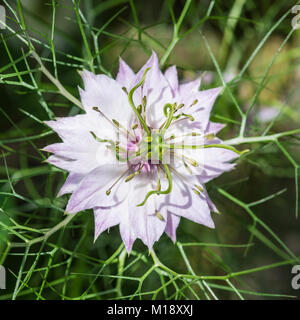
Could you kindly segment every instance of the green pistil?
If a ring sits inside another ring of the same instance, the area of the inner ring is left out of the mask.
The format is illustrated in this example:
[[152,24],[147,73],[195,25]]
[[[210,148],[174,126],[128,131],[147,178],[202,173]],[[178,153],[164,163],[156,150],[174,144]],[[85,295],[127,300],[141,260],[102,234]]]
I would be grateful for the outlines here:
[[136,115],[141,125],[149,137],[151,134],[150,130],[145,121],[141,115],[141,114],[137,109],[134,104],[133,99],[133,95],[136,90],[141,86],[142,86],[145,80],[146,75],[150,68],[147,68],[145,71],[141,80],[134,88],[129,91],[128,96],[129,103]]
[[163,127],[159,131],[161,135],[164,135],[166,131],[169,127],[173,119],[174,111],[174,105],[168,104],[167,103],[164,107],[163,111],[167,119]]
[[153,194],[161,195],[162,194],[167,194],[171,193],[172,189],[172,177],[170,171],[169,166],[165,164],[162,164],[164,168],[168,181],[168,188],[166,190],[162,191],[153,190],[148,192],[143,202],[137,205],[138,206],[143,206],[146,202],[149,197]]
[[167,144],[163,144],[163,148],[174,149],[196,149],[215,148],[220,148],[230,150],[240,155],[241,155],[250,151],[248,149],[246,150],[240,151],[231,146],[227,145],[218,144],[200,145],[185,145]]
[[92,131],[90,131],[90,132],[95,140],[98,142],[106,143],[106,142],[108,143],[113,144],[115,143],[111,140],[106,139],[102,139],[96,136],[96,134]]

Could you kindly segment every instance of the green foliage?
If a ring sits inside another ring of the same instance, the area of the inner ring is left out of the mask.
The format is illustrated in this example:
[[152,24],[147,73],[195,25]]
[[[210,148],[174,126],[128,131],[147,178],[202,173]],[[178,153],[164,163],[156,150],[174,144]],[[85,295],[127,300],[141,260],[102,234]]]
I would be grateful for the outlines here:
[[[296,89],[300,76],[299,53],[300,31],[291,28],[291,8],[297,1],[246,1],[242,0],[220,1],[193,0],[179,1],[106,0],[99,2],[90,0],[4,1],[7,13],[6,30],[0,30],[0,92],[1,96],[0,111],[1,182],[0,189],[0,264],[7,268],[8,288],[0,292],[0,299],[206,299],[296,298],[289,281],[291,266],[300,262],[299,212],[300,120],[299,93]],[[83,212],[73,217],[63,215],[68,196],[57,199],[56,195],[67,174],[43,162],[48,157],[40,148],[59,139],[43,122],[58,116],[71,116],[82,112],[77,87],[82,82],[77,71],[84,69],[115,76],[119,55],[137,70],[153,50],[159,52],[162,69],[174,63],[178,66],[182,79],[194,78],[199,70],[207,70],[214,79],[208,83],[203,82],[202,87],[223,85],[223,91],[214,108],[212,120],[228,124],[221,134],[226,143],[241,150],[251,149],[239,158],[236,171],[225,174],[209,184],[209,193],[222,214],[213,216],[216,226],[214,231],[187,221],[182,221],[177,232],[178,241],[175,245],[164,235],[150,254],[138,240],[131,255],[127,255],[116,227],[103,235],[93,244],[93,216],[91,211]],[[259,113],[265,109],[278,109],[278,114],[268,121],[263,120]]]

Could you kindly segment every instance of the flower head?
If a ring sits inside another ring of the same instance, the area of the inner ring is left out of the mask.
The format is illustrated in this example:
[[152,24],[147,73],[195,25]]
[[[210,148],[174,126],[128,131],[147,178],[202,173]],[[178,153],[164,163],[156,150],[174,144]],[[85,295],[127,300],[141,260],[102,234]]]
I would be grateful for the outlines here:
[[174,242],[176,238],[176,230],[182,217],[211,228],[215,227],[210,212],[218,211],[209,198],[205,188],[205,183],[235,166],[229,162],[238,156],[234,149],[223,144],[215,135],[223,128],[222,124],[210,122],[209,118],[212,107],[222,88],[217,88],[199,91],[201,78],[179,85],[176,67],[172,66],[166,70],[164,74],[160,71],[157,55],[153,52],[150,58],[137,74],[121,59],[116,81],[105,75],[96,75],[88,71],[82,71],[84,90],[79,88],[82,103],[86,113],[71,117],[59,118],[55,121],[47,121],[48,125],[57,132],[63,142],[47,146],[44,150],[53,153],[46,161],[70,173],[58,196],[68,193],[72,193],[65,212],[72,214],[87,209],[93,209],[95,218],[95,240],[104,231],[115,225],[119,225],[121,236],[129,253],[136,238],[141,239],[150,249],[165,231]]

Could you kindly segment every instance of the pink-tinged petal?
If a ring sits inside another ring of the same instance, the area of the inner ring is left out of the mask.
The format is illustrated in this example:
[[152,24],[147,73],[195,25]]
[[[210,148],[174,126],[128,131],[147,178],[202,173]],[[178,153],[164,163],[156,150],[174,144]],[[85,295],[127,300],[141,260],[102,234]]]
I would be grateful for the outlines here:
[[192,191],[192,187],[188,185],[181,180],[177,176],[173,176],[173,191],[169,196],[167,202],[167,208],[168,212],[188,219],[197,223],[202,224],[210,228],[214,228],[214,223],[211,217],[210,213],[210,209],[207,202],[204,194],[197,195]]
[[[91,155],[91,153],[95,153],[98,145],[95,146],[95,142],[93,141],[92,140],[93,144],[85,143],[81,143],[80,145],[76,145],[68,143],[57,143],[50,145],[47,146],[42,149],[44,151],[53,153],[58,156],[66,157],[73,160],[76,160],[81,158],[82,154],[87,153],[88,153],[87,157]],[[94,140],[92,137],[90,138]]]
[[[85,132],[89,122],[89,120],[88,122],[89,116],[85,114],[82,114],[71,117],[69,117],[57,118],[56,120],[46,121],[45,122],[48,126],[54,130],[60,137],[62,139],[74,139],[74,137],[78,138],[81,134]],[[83,125],[87,122],[87,126]]]
[[172,92],[175,96],[176,93],[178,93],[179,85],[178,80],[178,76],[176,66],[171,66],[166,70],[164,75],[168,82],[172,90]]
[[[126,212],[123,216],[128,216],[128,220],[127,224],[130,226],[132,234],[143,241],[145,245],[147,245],[150,251],[155,242],[159,240],[165,229],[167,217],[165,208],[160,211],[161,204],[164,200],[164,196],[160,197],[156,195],[151,195],[143,206],[136,206],[144,200],[147,192],[155,189],[157,181],[157,171],[146,172],[137,176],[128,183],[127,210],[123,205],[123,213]],[[159,211],[160,218],[156,215],[156,211]]]
[[165,229],[166,223],[166,219],[167,217],[164,211],[158,213],[164,218],[158,218],[155,214],[155,205],[151,205],[154,201],[153,199],[149,199],[143,207],[131,207],[132,213],[130,216],[130,223],[133,230],[137,237],[141,239],[145,245],[149,248],[149,252],[152,248],[154,243],[159,240]]
[[128,129],[133,119],[133,113],[128,101],[128,98],[126,94],[122,89],[122,85],[118,82],[116,80],[112,79],[105,75],[95,75],[85,69],[82,73],[83,81],[84,79],[85,90],[80,90],[81,100],[86,112],[90,113],[95,114],[95,111],[91,108],[97,107],[110,119],[115,119],[125,127]]
[[70,167],[73,166],[73,160],[67,158],[54,155],[51,155],[45,162],[49,163],[59,168],[64,170],[69,171]]
[[67,171],[84,175],[88,174],[90,172],[100,165],[103,165],[109,163],[116,163],[108,161],[109,157],[113,158],[114,157],[110,154],[106,157],[101,157],[104,153],[111,153],[110,150],[106,149],[105,150],[103,146],[99,146],[95,151],[90,153],[88,152],[83,153],[79,151],[71,151],[73,152],[68,151],[69,145],[65,153],[67,154],[71,154],[78,159],[72,159],[64,157],[60,155],[64,153],[63,151],[49,157],[46,161],[47,162],[59,168]]
[[195,121],[198,121],[202,123],[201,127],[205,130],[207,126],[212,108],[214,104],[217,97],[222,90],[222,86],[217,88],[209,89],[208,90],[200,91],[196,94],[190,96],[189,103],[187,106],[197,100],[197,103],[193,106],[189,108],[184,108],[184,110],[188,113],[192,114],[192,115],[195,119]]
[[144,66],[140,70],[137,74],[136,79],[136,84],[141,80],[144,73],[147,68],[150,68],[146,76],[141,95],[141,97],[146,96],[147,100],[147,122],[149,126],[153,128],[157,128],[161,125],[165,118],[163,111],[163,106],[171,101],[172,101],[173,97],[170,85],[162,73],[159,67],[159,63],[158,58],[155,52],[153,52],[150,58]]
[[208,194],[206,189],[204,188],[203,192],[205,196],[209,207],[211,211],[212,212],[219,213],[219,211],[215,205],[210,198]]
[[133,244],[137,237],[135,235],[129,223],[125,223],[123,220],[120,224],[119,228],[120,230],[120,234],[123,241],[128,254],[131,252]]
[[119,61],[119,70],[116,79],[121,85],[123,87],[124,87],[129,91],[131,90],[135,81],[135,74],[131,68],[120,58]]
[[98,112],[92,111],[95,113],[87,114],[82,114],[70,117],[57,118],[54,122],[54,120],[44,122],[57,133],[63,141],[78,144],[79,139],[82,143],[78,146],[94,143],[95,145],[95,140],[91,134],[91,130],[92,131],[103,138],[103,134],[105,134],[105,137],[115,138],[117,133],[114,126],[105,119],[102,118]]
[[108,196],[106,192],[117,180],[126,170],[127,165],[121,165],[117,166],[111,165],[104,165],[98,167],[89,173],[81,182],[76,190],[72,195],[69,200],[66,210],[69,213],[75,213],[87,209],[100,206],[114,206],[121,202],[126,196],[126,191],[125,184],[122,182],[113,187],[111,192]]
[[95,207],[94,210],[95,230],[94,241],[98,238],[101,233],[110,228],[120,223],[120,214],[121,213],[116,210],[114,210],[109,207]]
[[207,127],[205,131],[206,134],[212,133],[216,135],[217,133],[223,129],[226,125],[227,124],[217,123],[209,121]]
[[176,231],[178,226],[180,222],[180,217],[176,215],[169,213],[168,213],[167,217],[167,221],[165,229],[166,234],[167,234],[175,244],[176,241]]
[[102,143],[96,140],[93,134],[102,139],[111,139],[115,141],[118,139],[118,133],[116,129],[112,124],[95,112],[93,116],[88,114],[65,118],[59,118],[55,121],[47,121],[46,124],[59,134],[64,142],[47,146],[42,150],[54,153],[57,156],[67,158],[74,161],[69,163],[69,166],[63,168],[69,171],[86,174],[96,167],[100,165],[111,163],[116,163],[116,158],[113,152],[107,148],[107,143]]
[[198,78],[192,81],[180,84],[179,86],[179,90],[180,96],[184,98],[188,97],[192,94],[200,92],[199,91],[199,90],[201,83],[201,77],[198,77]]
[[74,192],[77,188],[79,184],[84,177],[84,175],[75,173],[70,173],[65,182],[61,188],[57,196],[59,197],[65,194]]
[[232,170],[236,164],[230,162],[239,156],[233,151],[222,148],[206,148],[202,149],[189,149],[179,150],[183,153],[176,153],[179,158],[183,155],[196,161],[198,164],[197,168],[190,165],[188,171],[181,160],[174,163],[175,168],[181,175],[186,176],[190,176],[192,171],[192,175],[199,176],[203,178],[203,184],[219,176],[225,172]]

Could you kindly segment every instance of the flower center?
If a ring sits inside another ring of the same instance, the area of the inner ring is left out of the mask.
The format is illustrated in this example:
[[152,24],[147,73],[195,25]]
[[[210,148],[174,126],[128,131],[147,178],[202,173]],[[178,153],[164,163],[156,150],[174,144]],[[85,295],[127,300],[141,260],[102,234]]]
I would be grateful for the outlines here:
[[151,131],[151,135],[144,135],[140,143],[140,149],[143,150],[147,150],[147,152],[146,153],[142,155],[142,158],[147,161],[149,161],[156,164],[163,161],[162,157],[164,152],[163,144],[164,140],[163,141],[163,136],[160,132],[156,131],[152,132]]
[[[90,132],[96,140],[103,143],[106,143],[108,148],[115,154],[117,160],[124,163],[126,162],[130,164],[130,168],[106,191],[107,196],[111,193],[111,188],[117,184],[129,170],[133,169],[135,171],[128,175],[124,181],[128,182],[138,175],[142,173],[142,170],[149,170],[155,166],[157,170],[158,180],[156,190],[149,191],[145,196],[145,200],[136,206],[143,206],[151,195],[164,195],[169,194],[172,190],[172,181],[171,168],[165,153],[174,155],[176,150],[190,149],[219,148],[229,149],[240,154],[244,153],[236,150],[230,146],[218,144],[190,144],[186,145],[182,143],[168,143],[168,141],[177,138],[174,136],[164,139],[165,134],[172,123],[185,119],[193,122],[195,120],[193,116],[183,112],[179,113],[179,109],[183,108],[184,104],[177,105],[177,103],[172,104],[168,103],[164,105],[163,111],[166,118],[164,122],[158,130],[153,130],[147,125],[146,118],[146,112],[147,98],[143,97],[142,102],[137,108],[133,101],[133,94],[144,83],[146,75],[150,68],[146,69],[140,82],[127,93],[126,87],[124,90],[128,95],[128,100],[131,107],[136,116],[141,128],[142,132],[138,138],[135,134],[135,129],[139,128],[136,122],[132,127],[133,133],[129,131],[114,119],[110,120],[96,107],[92,108],[108,120],[113,125],[119,130],[119,132],[127,137],[131,136],[133,138],[125,147],[120,144],[120,141],[115,141],[108,139],[102,139],[96,136],[94,132]],[[188,157],[181,155],[182,160],[185,166],[191,165],[195,167],[199,165],[197,161]],[[161,191],[160,170],[164,171],[164,175],[168,182],[168,187]],[[202,189],[195,185],[194,191],[199,195]],[[193,132],[182,136],[195,136],[200,134]],[[195,105],[199,101],[195,100],[191,106]],[[211,139],[207,134],[204,138]]]

